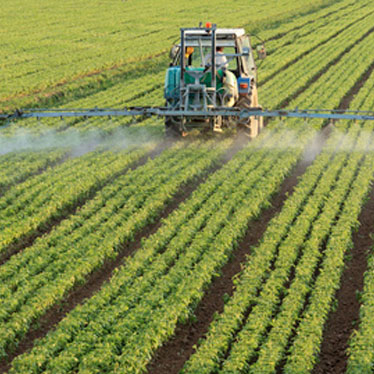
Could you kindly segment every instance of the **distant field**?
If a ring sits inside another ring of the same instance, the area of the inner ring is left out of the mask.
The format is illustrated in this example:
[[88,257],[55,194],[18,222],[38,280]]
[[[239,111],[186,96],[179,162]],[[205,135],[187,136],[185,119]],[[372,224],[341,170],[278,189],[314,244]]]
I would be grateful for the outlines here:
[[226,1],[216,0],[208,6],[197,0],[185,1],[122,0],[62,1],[19,0],[11,1],[6,0],[2,4],[0,16],[1,29],[0,34],[1,45],[0,52],[0,110],[22,106],[35,102],[35,98],[78,89],[82,85],[130,70],[145,70],[145,66],[140,63],[165,54],[179,35],[179,27],[197,26],[200,21],[212,21],[223,27],[245,27],[249,30],[266,28],[284,21],[293,22],[295,17],[334,2],[333,0],[303,1],[294,2],[289,0],[278,1],[276,8],[268,0],[261,0],[248,5],[248,0],[237,0],[230,7]]

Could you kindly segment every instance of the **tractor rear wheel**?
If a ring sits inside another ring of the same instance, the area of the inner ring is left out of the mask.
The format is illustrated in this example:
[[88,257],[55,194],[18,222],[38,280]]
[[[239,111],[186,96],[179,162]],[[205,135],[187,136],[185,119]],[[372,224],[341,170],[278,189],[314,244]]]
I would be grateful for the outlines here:
[[[257,137],[263,126],[262,117],[252,116],[240,122],[239,126],[244,129],[246,134],[251,138]],[[258,100],[257,91],[256,87],[253,87],[251,96],[241,96],[235,106],[241,109],[250,109],[258,106]]]

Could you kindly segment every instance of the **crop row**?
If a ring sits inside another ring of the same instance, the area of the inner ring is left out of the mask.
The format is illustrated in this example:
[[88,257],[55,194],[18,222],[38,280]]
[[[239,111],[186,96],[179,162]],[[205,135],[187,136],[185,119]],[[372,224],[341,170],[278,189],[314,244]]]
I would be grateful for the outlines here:
[[373,374],[374,358],[374,341],[373,337],[374,321],[374,257],[371,251],[368,255],[368,262],[367,269],[364,276],[364,287],[360,299],[361,304],[360,313],[359,327],[351,337],[349,345],[349,355],[347,369],[347,373],[352,374]]
[[[124,127],[130,126],[134,122],[134,118],[118,117],[114,117],[109,120],[104,119],[100,118],[94,118],[89,121],[81,122],[82,121],[76,123],[75,127],[82,131],[92,129],[98,128],[103,131],[109,132],[114,131],[119,128]],[[163,106],[164,102],[162,88],[158,88],[158,89],[147,95],[136,99],[131,102],[131,106],[147,106],[151,103],[152,106]],[[161,130],[163,127],[163,120],[151,118],[136,124],[136,127],[141,126],[143,127],[143,131],[147,133],[148,126],[151,125],[155,126],[157,125],[161,126]],[[130,131],[138,132],[137,131],[136,129]],[[161,134],[161,131],[155,134]],[[141,130],[139,132],[141,135]]]
[[[291,346],[289,350],[289,357],[284,367],[285,373],[310,373],[317,359],[323,335],[323,329],[332,307],[335,293],[339,287],[341,275],[344,267],[344,259],[352,245],[352,232],[357,228],[358,218],[373,179],[372,173],[374,160],[373,151],[373,125],[368,122],[351,125],[360,129],[359,139],[350,155],[350,159],[361,158],[361,162],[348,195],[345,199],[344,204],[332,230],[324,250],[324,257],[318,271],[318,277],[314,280],[308,296],[308,302],[303,308],[303,313],[299,316],[300,322]],[[365,110],[372,109],[372,101],[370,96],[374,83],[374,76],[372,75],[351,102],[350,107]],[[290,297],[289,302],[297,302]],[[294,287],[303,287],[300,283]]]
[[[161,105],[160,100],[163,94],[162,89],[162,83],[164,79],[165,71],[163,68],[161,73],[154,73],[144,74],[143,76],[130,79],[92,95],[72,101],[59,107],[63,109],[81,108],[85,109],[94,107],[107,108],[120,108],[126,105],[136,106],[155,105]],[[15,122],[5,133],[12,134],[19,128],[31,128],[35,127],[35,119],[28,119]],[[42,125],[44,131],[47,127],[59,127],[57,119],[45,119],[38,123]],[[60,125],[64,126],[72,126],[77,123],[81,123],[83,119],[67,119]],[[94,123],[96,127],[101,128],[101,123],[107,119],[100,118],[89,121]],[[159,98],[156,101],[154,96],[156,92]],[[128,123],[129,119],[122,120],[123,123]]]
[[[322,295],[330,287],[336,290],[340,278],[332,277],[327,280],[323,273],[332,256],[333,260],[337,257],[334,252],[337,246],[344,253],[349,242],[345,241],[350,237],[359,212],[368,186],[362,181],[367,179],[368,168],[372,167],[372,161],[364,161],[363,165],[359,166],[363,158],[363,153],[359,152],[355,153],[354,147],[346,165],[339,176],[339,180],[325,204],[323,211],[314,223],[308,239],[303,245],[302,253],[295,268],[295,274],[290,286],[286,291],[278,314],[271,321],[271,330],[257,353],[257,361],[251,368],[250,373],[273,373],[280,361],[284,357],[290,337],[296,335],[295,339],[292,344],[284,371],[288,373],[307,373],[311,371],[315,362],[315,353],[321,338],[316,342],[318,319],[323,323],[324,321],[321,317],[321,308],[315,315],[312,306],[318,299],[321,303],[325,302]],[[362,133],[359,141],[363,147],[371,140]],[[277,279],[278,284],[275,289],[280,290],[287,279]],[[339,236],[343,222],[348,225],[345,226],[344,240]],[[303,309],[308,298],[310,303],[304,312]],[[317,271],[320,272],[316,282],[314,278]],[[323,249],[323,243],[328,240],[328,244]],[[350,216],[347,222],[347,212]],[[328,304],[327,312],[331,309]],[[301,319],[300,326],[296,326]],[[309,313],[313,313],[313,318]]]
[[41,238],[33,245],[12,258],[0,268],[1,320],[0,336],[2,355],[26,333],[33,322],[58,301],[62,299],[76,284],[84,282],[85,277],[101,266],[105,260],[116,257],[122,246],[130,241],[138,231],[156,217],[181,186],[200,175],[220,157],[227,146],[227,141],[225,145],[217,146],[196,144],[183,148],[179,145],[141,167],[127,173],[102,190],[76,214],[56,227],[49,235]]
[[261,31],[261,35],[262,39],[268,44],[274,40],[280,40],[281,44],[284,38],[288,39],[289,35],[299,30],[304,33],[304,29],[309,29],[311,23],[317,22],[318,23],[327,16],[342,12],[354,2],[349,0],[345,0],[329,4],[314,11],[310,11],[299,17],[295,17],[291,16],[289,19],[285,19],[282,23],[275,23]]
[[[347,0],[338,2],[331,6],[321,10],[318,14],[310,14],[310,18],[307,16],[297,19],[295,23],[303,21],[303,24],[298,26],[297,25],[280,37],[271,38],[267,41],[267,35],[266,31],[261,34],[266,43],[266,51],[271,55],[278,50],[280,50],[302,38],[307,37],[312,33],[319,33],[320,29],[324,30],[325,26],[330,23],[334,24],[338,18],[345,18],[348,13],[353,13],[361,8],[365,8],[368,4],[368,2],[362,1],[358,3]],[[277,32],[282,34],[282,27],[277,27]],[[287,24],[283,24],[284,28]]]
[[[335,293],[339,287],[340,279],[344,266],[344,259],[345,255],[352,246],[352,232],[357,226],[357,219],[369,189],[372,178],[372,172],[374,165],[374,156],[371,154],[365,157],[348,194],[345,200],[344,205],[337,221],[331,232],[329,240],[326,246],[323,261],[320,267],[318,276],[314,283],[309,296],[307,305],[300,317],[300,322],[295,333],[296,335],[289,350],[289,356],[283,370],[287,373],[308,373],[313,369],[322,339],[323,329],[331,308]],[[366,142],[373,140],[372,137],[368,137],[364,130],[362,136]],[[358,151],[356,156],[363,155],[362,151]],[[366,130],[372,131],[373,127],[366,127]]]

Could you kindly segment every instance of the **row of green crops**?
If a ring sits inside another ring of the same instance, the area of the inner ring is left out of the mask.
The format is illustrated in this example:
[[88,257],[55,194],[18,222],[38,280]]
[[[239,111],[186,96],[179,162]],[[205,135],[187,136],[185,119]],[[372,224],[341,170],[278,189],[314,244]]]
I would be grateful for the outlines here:
[[[323,326],[331,306],[332,299],[338,286],[345,253],[351,244],[351,233],[354,228],[372,178],[373,155],[367,156],[362,152],[372,139],[363,131],[358,141],[359,150],[348,155],[342,144],[343,152],[332,161],[323,154],[308,171],[294,195],[285,205],[282,213],[270,225],[260,246],[256,248],[237,285],[235,294],[225,307],[224,313],[212,324],[208,337],[185,367],[184,373],[211,373],[218,369],[223,373],[274,373],[287,352],[290,336],[295,336],[288,353],[287,359],[283,369],[284,373],[309,373],[314,365],[322,336]],[[300,206],[296,202],[303,203],[300,195],[307,194],[312,186],[310,178],[315,179],[322,164],[330,163],[330,165],[302,212],[298,213]],[[294,277],[288,289],[286,285],[295,261]],[[324,256],[317,280],[313,280],[317,266]],[[270,271],[271,259],[276,253],[274,271]],[[330,238],[322,253],[323,244],[329,234]],[[297,217],[286,235],[287,228],[296,215]],[[261,280],[265,278],[262,289],[258,296]],[[304,311],[306,298],[310,302]],[[247,309],[250,309],[249,317],[245,317]],[[340,178],[335,181],[337,174]]]
[[[358,53],[356,59],[359,67],[365,64],[360,61],[361,54],[366,48],[368,52],[373,42],[374,33],[371,33],[359,43],[358,41],[373,27],[374,13],[349,27],[337,36],[325,44],[322,45],[284,71],[280,72],[276,77],[261,87],[263,104],[278,107],[294,92],[303,87],[310,82],[312,78],[319,74],[323,73],[327,66],[344,52],[350,51],[341,58],[352,62],[352,64],[347,66],[347,69],[353,70],[355,66],[352,60],[354,53]],[[339,84],[333,88],[342,90],[346,89]],[[324,87],[329,84],[327,83],[319,83],[319,87]],[[314,105],[322,105],[322,103],[317,101]],[[319,79],[324,80],[326,76],[322,75]],[[287,106],[292,107],[292,102]],[[310,104],[305,107],[310,109]],[[353,82],[358,79],[352,78]],[[348,77],[342,77],[343,80]]]
[[259,30],[263,41],[270,42],[274,40],[278,40],[295,32],[300,31],[302,34],[305,27],[308,29],[310,24],[319,23],[321,19],[329,18],[351,6],[353,4],[358,2],[349,1],[345,0],[346,1],[339,1],[334,3],[328,4],[324,7],[320,7],[319,9],[315,9],[315,11],[306,13],[299,17],[290,17],[286,19],[281,22],[276,22],[271,25],[266,26],[266,28]]
[[[270,31],[261,32],[262,39],[265,41],[267,54],[273,55],[277,51],[283,50],[287,46],[291,45],[296,42],[296,45],[299,39],[309,37],[311,33],[316,33],[319,37],[322,28],[325,32],[330,29],[326,27],[329,24],[335,24],[340,17],[344,23],[347,14],[352,14],[354,17],[354,13],[361,9],[364,9],[368,6],[369,2],[361,1],[362,2],[343,1],[345,2],[340,2],[328,7],[321,12],[318,18],[317,14],[310,14],[309,16],[301,17],[294,20],[299,22],[303,21],[302,25],[298,25],[287,31],[284,35],[280,34],[279,36],[266,34]],[[283,24],[276,28],[277,33],[281,33]],[[299,48],[303,48],[300,44]],[[355,17],[352,18],[354,21]]]
[[373,297],[374,293],[373,289],[374,285],[374,265],[373,261],[374,257],[371,252],[369,255],[367,269],[364,276],[364,289],[360,300],[362,304],[360,310],[360,321],[358,330],[356,330],[351,338],[349,347],[349,355],[347,373],[352,374],[369,374],[373,373],[374,361],[373,352],[374,352],[373,329],[374,314]]
[[[369,190],[372,179],[372,172],[374,165],[374,156],[371,154],[365,157],[348,194],[345,199],[344,205],[337,221],[331,232],[330,237],[325,250],[323,262],[320,268],[319,275],[313,286],[308,302],[309,302],[301,317],[301,321],[298,327],[297,334],[290,349],[290,356],[287,360],[284,369],[286,373],[308,373],[313,369],[320,346],[322,340],[323,328],[331,308],[335,293],[339,287],[340,279],[344,266],[344,257],[352,245],[352,241],[351,236],[353,231],[357,226],[357,219],[365,200],[364,200]],[[371,138],[364,132],[364,142]],[[356,157],[362,156],[362,151],[357,151]],[[367,127],[366,130],[373,131],[373,127]],[[292,313],[292,307],[289,312],[287,309],[284,313]],[[300,287],[300,284],[295,284],[294,288]],[[294,295],[291,295],[287,301],[289,302]]]
[[33,322],[58,301],[62,299],[76,284],[84,282],[86,276],[101,266],[105,260],[116,257],[123,245],[131,241],[135,234],[155,218],[182,186],[202,174],[217,161],[227,147],[228,141],[216,147],[209,143],[203,144],[197,143],[184,147],[179,143],[155,159],[120,177],[103,189],[74,215],[57,226],[49,235],[39,238],[33,246],[27,248],[0,267],[1,284],[0,289],[0,338],[2,355],[26,333]]
[[[161,73],[153,74],[144,74],[144,76],[133,79],[129,79],[112,87],[97,93],[93,95],[72,101],[60,107],[62,109],[66,108],[71,109],[80,108],[84,109],[96,107],[105,108],[120,108],[125,105],[138,106],[143,106],[150,105],[155,106],[164,104],[162,99],[163,93],[163,82],[165,74],[165,67]],[[82,125],[82,119],[66,119],[62,122],[55,119],[46,119],[37,123],[43,132],[49,127],[60,127],[72,126],[75,124],[80,127],[84,127],[84,123],[90,123],[89,127],[106,128],[105,123],[110,122],[106,119],[101,118],[97,119],[84,120]],[[10,134],[14,133],[18,128],[32,128],[37,127],[35,119],[16,121],[6,132]],[[131,122],[131,119],[126,118],[124,119],[113,118],[112,122],[118,124],[125,125]]]
[[[185,372],[209,373],[221,367],[221,358],[225,357],[225,353],[233,342],[237,331],[245,319],[245,313],[255,298],[263,282],[264,278],[269,277],[273,257],[281,250],[277,247],[286,238],[292,245],[293,239],[288,233],[298,215],[301,223],[295,227],[294,231],[297,235],[295,239],[303,240],[308,233],[308,227],[304,224],[312,224],[313,215],[317,216],[320,210],[318,203],[322,204],[328,194],[343,164],[328,166],[331,162],[331,152],[326,151],[322,153],[305,174],[292,195],[285,203],[280,214],[271,221],[258,247],[254,248],[250,258],[240,278],[236,283],[236,291],[225,307],[224,311],[212,324],[206,339],[200,346],[185,367]],[[285,242],[283,251],[287,261],[287,247]],[[301,224],[305,225],[302,232],[296,232],[296,228],[300,228]],[[258,328],[265,327],[259,322]],[[335,146],[335,139],[330,142]],[[333,150],[328,144],[327,149]],[[296,249],[299,245],[295,240]],[[306,221],[302,219],[304,214]],[[273,301],[271,297],[269,304]],[[315,210],[310,212],[311,208]],[[345,158],[340,161],[344,162]]]

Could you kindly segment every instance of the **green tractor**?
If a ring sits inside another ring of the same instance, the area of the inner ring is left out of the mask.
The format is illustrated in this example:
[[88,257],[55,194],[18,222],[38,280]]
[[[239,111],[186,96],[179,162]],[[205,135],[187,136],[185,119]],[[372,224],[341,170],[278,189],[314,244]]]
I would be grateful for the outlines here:
[[[224,127],[242,127],[251,138],[256,137],[263,126],[263,117],[252,116],[241,120],[236,115],[226,116],[201,116],[201,113],[208,113],[211,109],[238,108],[238,112],[243,109],[261,109],[258,102],[257,85],[257,69],[249,37],[243,29],[218,29],[215,25],[207,24],[206,27],[190,28],[181,28],[181,42],[173,46],[170,53],[171,62],[166,74],[164,94],[167,108],[180,111],[185,114],[179,117],[171,116],[165,118],[165,130],[167,135],[174,136],[184,136],[191,130],[195,128],[204,128],[220,133]],[[258,56],[261,60],[267,56],[263,44],[258,50]],[[199,116],[194,116],[194,112],[199,112]]]

